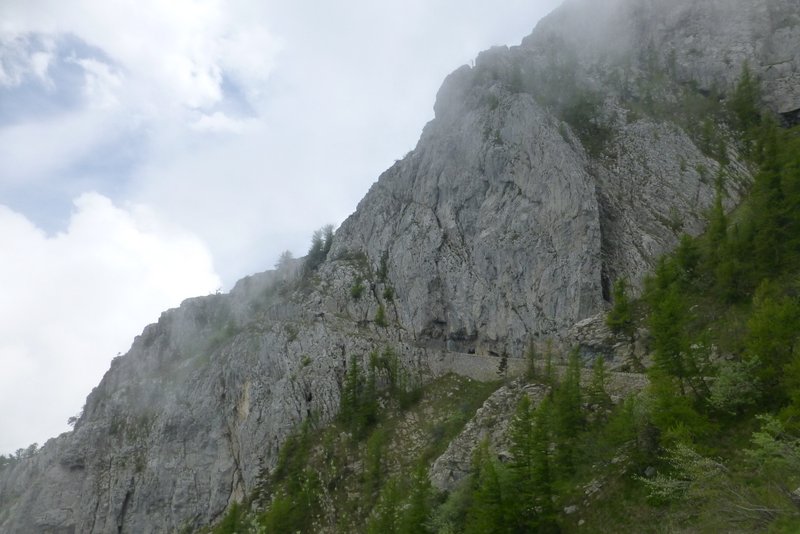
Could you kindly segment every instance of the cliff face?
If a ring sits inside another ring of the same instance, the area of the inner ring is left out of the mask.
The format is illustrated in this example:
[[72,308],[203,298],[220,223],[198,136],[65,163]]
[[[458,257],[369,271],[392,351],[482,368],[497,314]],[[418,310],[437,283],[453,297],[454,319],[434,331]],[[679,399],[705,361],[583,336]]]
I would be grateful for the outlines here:
[[[675,247],[681,232],[700,233],[718,183],[725,189],[727,204],[734,205],[750,178],[718,116],[718,105],[739,77],[744,63],[763,80],[765,106],[791,120],[800,108],[800,7],[791,0],[650,1],[646,0],[572,0],[542,21],[520,47],[491,49],[448,77],[436,98],[436,118],[427,125],[415,150],[383,174],[336,234],[326,260],[314,271],[303,275],[296,265],[242,279],[230,294],[191,299],[146,328],[127,354],[117,359],[90,397],[75,430],[49,441],[36,456],[0,472],[0,532],[162,532],[191,530],[219,518],[229,504],[254,490],[262,472],[274,466],[278,447],[296,424],[313,412],[326,421],[335,415],[346,358],[391,346],[415,379],[421,380],[451,370],[469,373],[458,353],[519,355],[530,338],[565,337],[572,325],[605,309],[611,282],[622,275],[638,283],[659,255]],[[358,299],[352,294],[361,279],[365,290]],[[382,307],[386,324],[376,319]]]

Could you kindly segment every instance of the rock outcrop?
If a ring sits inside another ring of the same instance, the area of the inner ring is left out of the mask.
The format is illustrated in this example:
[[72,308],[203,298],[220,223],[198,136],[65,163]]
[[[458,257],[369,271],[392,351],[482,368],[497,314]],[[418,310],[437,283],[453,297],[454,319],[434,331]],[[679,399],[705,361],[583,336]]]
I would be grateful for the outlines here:
[[335,235],[323,263],[307,272],[297,265],[243,279],[230,294],[191,299],[146,328],[90,395],[74,430],[50,441],[36,455],[0,472],[0,531],[14,533],[182,532],[209,524],[256,487],[261,474],[275,465],[277,450],[295,425],[313,412],[326,421],[336,413],[346,358],[390,345],[416,381],[455,367],[453,353],[488,358],[506,353],[517,358],[531,339],[566,338],[574,325],[605,310],[613,280],[627,276],[635,288],[658,256],[676,246],[681,232],[700,233],[719,184],[725,189],[727,206],[734,206],[751,177],[716,112],[746,63],[763,80],[765,105],[789,119],[800,107],[800,7],[792,0],[568,0],[516,48],[497,47],[479,55],[473,67],[462,66],[446,79],[435,101],[436,118],[427,125],[415,150],[384,173]]

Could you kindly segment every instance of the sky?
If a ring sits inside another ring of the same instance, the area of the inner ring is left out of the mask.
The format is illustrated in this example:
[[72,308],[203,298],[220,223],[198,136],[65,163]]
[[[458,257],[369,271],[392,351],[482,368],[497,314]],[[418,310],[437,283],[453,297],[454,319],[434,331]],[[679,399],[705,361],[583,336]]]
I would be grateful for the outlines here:
[[314,230],[328,223],[341,224],[383,170],[414,148],[425,123],[433,118],[434,97],[445,76],[492,45],[517,44],[560,0],[433,0],[312,2],[308,0],[0,0],[0,304],[0,453],[7,453],[68,431],[67,419],[79,412],[89,391],[100,381],[114,355],[127,352],[134,337],[165,310],[189,297],[229,290],[238,278],[271,268],[283,250],[304,256]]

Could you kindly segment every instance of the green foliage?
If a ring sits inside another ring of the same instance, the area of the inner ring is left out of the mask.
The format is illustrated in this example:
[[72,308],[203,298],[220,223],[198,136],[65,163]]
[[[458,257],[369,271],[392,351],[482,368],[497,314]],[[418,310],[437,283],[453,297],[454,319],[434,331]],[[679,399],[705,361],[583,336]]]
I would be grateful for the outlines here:
[[602,99],[599,94],[586,90],[577,92],[569,101],[564,104],[560,111],[563,120],[569,124],[582,143],[587,152],[593,157],[597,157],[601,155],[609,142],[613,139],[614,132],[612,128],[604,123],[602,116]]
[[419,464],[415,470],[412,476],[408,499],[400,520],[398,532],[401,534],[425,534],[431,532],[428,524],[431,518],[433,506],[433,490],[428,475],[428,471],[424,464]]
[[399,481],[396,479],[392,479],[385,485],[375,512],[368,522],[366,532],[369,534],[399,534],[398,526],[400,521],[402,501],[402,496]]
[[525,377],[528,381],[532,381],[536,379],[538,374],[536,367],[538,363],[539,356],[537,352],[534,344],[532,340],[529,343],[529,344],[525,354],[526,362],[526,366]]
[[709,403],[713,408],[725,414],[739,416],[745,414],[747,410],[753,408],[760,402],[762,387],[758,377],[758,371],[762,363],[756,358],[749,358],[742,361],[736,361],[724,362],[720,364],[715,381],[711,384]]
[[553,464],[554,460],[550,445],[554,437],[552,429],[552,405],[548,399],[544,400],[537,410],[533,410],[529,397],[525,394],[518,405],[510,430],[512,460],[509,465],[511,486],[506,490],[515,496],[510,500],[507,515],[516,532],[546,532],[556,528],[555,511],[552,503],[554,494],[553,481]]
[[325,261],[332,245],[333,239],[333,225],[327,225],[313,232],[311,245],[304,262],[304,268],[307,273],[315,270]]
[[582,408],[581,371],[580,355],[577,350],[573,350],[570,354],[568,365],[562,381],[552,392],[554,424],[554,432],[559,441],[559,446],[556,450],[556,461],[563,476],[573,473],[576,456],[576,443],[575,438],[583,428],[585,421],[585,415]]
[[415,469],[409,480],[394,478],[388,481],[382,492],[378,503],[367,525],[366,532],[370,534],[425,534],[431,532],[429,524],[433,507],[433,491],[428,478],[428,472],[424,465],[420,464]]
[[472,503],[467,515],[465,534],[491,534],[508,532],[511,528],[511,522],[507,514],[507,505],[505,501],[509,497],[505,494],[502,478],[505,473],[504,467],[493,458],[487,443],[483,442],[477,449],[473,461],[473,480]]
[[356,277],[352,286],[350,290],[351,297],[355,300],[359,300],[362,296],[364,292],[365,288],[362,277]]
[[[283,489],[274,495],[269,507],[258,519],[258,523],[265,528],[267,532],[287,532],[306,531],[309,527],[318,504],[319,482],[318,476],[308,465],[313,438],[314,422],[312,418],[306,418],[298,432],[288,437],[280,451],[277,466],[271,478],[272,485],[279,485]],[[241,519],[237,515],[236,525],[241,525]]]
[[366,377],[356,357],[351,357],[345,376],[340,400],[339,421],[359,439],[365,437],[366,433],[375,423],[378,417],[378,399],[376,381],[376,367],[370,364]]
[[686,382],[693,372],[693,364],[687,359],[690,344],[686,334],[686,327],[689,321],[689,311],[685,298],[677,285],[670,285],[668,289],[656,293],[657,297],[653,296],[651,302],[650,325],[655,363],[661,371],[675,378],[682,395],[686,394]]
[[543,383],[551,386],[555,385],[556,381],[555,374],[555,369],[553,363],[553,354],[552,341],[548,339],[547,343],[544,356],[544,370]]
[[631,306],[627,293],[627,283],[625,279],[621,278],[614,283],[613,294],[614,305],[606,317],[607,324],[612,331],[617,334],[623,334],[629,337],[633,336],[633,322]]
[[606,390],[606,384],[608,376],[604,358],[600,356],[594,360],[592,368],[592,378],[587,390],[587,399],[590,404],[605,408],[611,406],[611,399]]
[[758,82],[753,76],[746,62],[742,69],[742,73],[735,89],[729,101],[728,106],[734,117],[736,126],[741,130],[746,132],[751,130],[759,125],[761,116],[760,108],[761,94],[760,86]]
[[431,520],[431,526],[434,532],[438,534],[454,534],[463,530],[459,527],[465,524],[468,512],[472,507],[472,493],[473,489],[469,483],[462,483],[456,487],[453,491],[448,494],[446,500],[434,509]]
[[20,448],[15,451],[14,454],[4,455],[0,455],[0,471],[7,467],[10,467],[22,461],[33,457],[39,449],[38,447],[38,443],[33,443],[25,448]]
[[364,476],[364,486],[365,494],[369,497],[374,497],[382,486],[385,474],[385,449],[388,438],[386,431],[378,427],[370,436],[366,444],[366,450]]
[[497,371],[498,377],[503,379],[507,378],[508,368],[508,354],[504,351],[499,360],[498,365]]
[[654,369],[649,373],[650,385],[648,389],[649,413],[655,426],[659,429],[663,439],[667,444],[679,441],[692,441],[700,437],[706,436],[709,430],[709,422],[702,414],[698,412],[692,399],[679,389],[678,385],[680,382],[663,370]]
[[726,469],[722,464],[709,458],[703,457],[689,446],[683,443],[677,443],[676,445],[668,449],[664,458],[668,466],[667,474],[660,473],[651,479],[640,477],[639,479],[646,487],[652,500],[662,503],[679,500],[697,499],[707,496],[709,486],[715,484],[721,476],[725,473]]
[[752,448],[745,451],[748,460],[754,468],[762,470],[763,474],[780,477],[784,479],[785,484],[797,485],[800,481],[798,477],[800,473],[800,439],[789,435],[779,419],[769,414],[765,414],[757,417],[761,424],[761,429],[753,433],[751,441]]
[[379,266],[376,272],[378,282],[382,283],[386,283],[388,280],[388,274],[389,270],[388,265],[388,251],[385,251],[381,257]]
[[388,327],[388,322],[386,318],[386,312],[383,303],[380,303],[375,317],[375,322],[378,326],[383,327]]
[[299,431],[290,435],[286,440],[279,454],[277,464],[272,477],[274,483],[285,481],[295,483],[296,479],[293,475],[302,472],[306,465],[310,450],[312,434],[311,432],[315,423],[310,419],[306,419],[300,427]]
[[394,300],[395,294],[394,290],[392,286],[386,286],[384,289],[383,294],[383,298],[388,302],[393,302]]
[[511,423],[509,431],[511,442],[511,451],[513,459],[510,463],[511,479],[516,493],[512,513],[514,522],[519,530],[526,531],[535,531],[538,520],[536,509],[536,502],[539,496],[538,477],[540,466],[536,465],[541,451],[537,451],[536,447],[541,445],[534,432],[534,413],[529,396],[524,394],[518,404],[514,418]]
[[213,529],[212,534],[235,534],[241,530],[244,526],[242,522],[243,516],[241,508],[238,502],[234,502],[231,506],[221,522]]
[[312,523],[314,512],[318,506],[319,482],[316,474],[307,469],[298,477],[298,486],[296,490],[275,496],[270,507],[260,518],[260,522],[267,532],[308,532]]
[[800,338],[800,303],[797,298],[777,295],[772,284],[765,282],[757,290],[753,300],[753,310],[747,325],[746,347],[751,358],[757,358],[760,363],[756,373],[765,392],[765,399],[771,402],[784,403],[787,399],[788,390],[786,386],[784,370],[791,364],[794,352]]

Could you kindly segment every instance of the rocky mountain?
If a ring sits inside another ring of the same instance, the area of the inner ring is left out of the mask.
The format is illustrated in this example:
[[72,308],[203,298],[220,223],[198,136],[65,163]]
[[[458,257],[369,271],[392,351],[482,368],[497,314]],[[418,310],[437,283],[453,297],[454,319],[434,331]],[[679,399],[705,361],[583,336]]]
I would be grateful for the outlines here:
[[257,487],[261,476],[275,466],[279,447],[296,425],[314,412],[325,422],[336,414],[347,358],[391,346],[412,380],[422,382],[451,371],[479,378],[496,368],[497,355],[519,357],[530,340],[571,344],[575,325],[606,310],[614,280],[627,277],[636,288],[660,255],[676,247],[681,233],[700,234],[718,187],[724,191],[727,208],[735,206],[752,177],[718,112],[745,68],[762,80],[764,106],[791,124],[800,117],[800,6],[793,0],[567,0],[516,47],[494,47],[448,76],[436,98],[435,119],[426,126],[416,148],[381,176],[334,235],[320,238],[314,257],[242,279],[229,294],[190,299],[146,328],[126,355],[116,358],[100,384],[91,393],[74,430],[49,441],[36,455],[0,471],[0,531],[15,533],[185,532],[210,524]]

